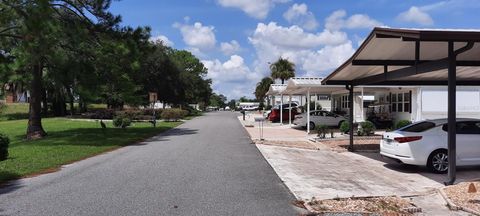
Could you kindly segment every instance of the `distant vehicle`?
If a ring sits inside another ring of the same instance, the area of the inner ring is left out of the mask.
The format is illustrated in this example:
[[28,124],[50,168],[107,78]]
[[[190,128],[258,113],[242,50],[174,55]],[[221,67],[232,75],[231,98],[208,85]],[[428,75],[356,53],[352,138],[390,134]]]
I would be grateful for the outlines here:
[[254,111],[259,109],[260,103],[256,102],[240,102],[238,106],[241,110],[250,111]]
[[[332,127],[340,127],[340,126],[342,122],[347,120],[346,117],[336,114],[332,112],[321,110],[313,110],[315,111],[310,111],[310,129],[314,129],[317,125],[324,125]],[[294,125],[298,125],[303,127],[307,127],[307,113],[304,113],[296,117],[293,123]]]
[[[447,119],[438,119],[434,120],[428,120],[414,123],[394,131],[385,133],[380,143],[380,153],[383,157],[391,159],[396,162],[413,165],[426,166],[434,173],[446,173],[448,170],[447,133],[448,129]],[[480,165],[480,119],[457,119],[456,128],[457,133],[456,137],[457,141],[457,156],[456,161],[458,166],[475,165]]]
[[246,106],[242,108],[242,110],[249,111],[255,111],[259,109],[259,107],[257,106]]
[[[291,105],[287,103],[288,104],[283,104],[282,108],[283,107],[285,109],[289,109],[290,106],[295,109],[297,109],[298,105],[296,102],[292,102]],[[275,105],[277,106],[273,107],[269,110],[265,111],[265,114],[264,114],[267,118],[267,120],[269,116],[272,111],[272,110],[277,109],[279,109],[280,105]],[[298,110],[296,110],[297,114],[299,113]]]
[[[283,104],[281,107],[283,108],[282,113],[282,120],[287,120],[289,119],[289,115],[291,112],[291,119],[293,120],[298,113],[297,109],[297,105],[296,103],[293,103],[289,104]],[[275,106],[275,107],[270,110],[272,111],[267,112],[267,119],[272,122],[279,122],[280,120],[280,106]],[[291,111],[290,113],[290,109],[291,107]]]

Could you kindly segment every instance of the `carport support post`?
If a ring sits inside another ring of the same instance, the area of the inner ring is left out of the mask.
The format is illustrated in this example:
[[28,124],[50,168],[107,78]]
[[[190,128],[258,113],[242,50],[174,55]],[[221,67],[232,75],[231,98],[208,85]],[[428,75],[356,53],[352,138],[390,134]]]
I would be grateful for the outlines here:
[[281,94],[281,98],[280,113],[280,124],[283,124],[283,94]]
[[310,132],[310,90],[308,87],[307,92],[307,101],[306,99],[307,103],[306,105],[307,107],[307,137]]
[[292,100],[291,102],[292,98],[292,97],[293,96],[289,95],[289,125],[291,125],[292,124],[291,119],[292,109],[291,104]]
[[349,91],[348,101],[349,111],[349,138],[350,136],[348,151],[354,152],[354,138],[353,113],[354,115],[353,108],[353,93],[354,88],[353,85],[347,85],[347,87],[346,87]]
[[448,57],[449,61],[448,72],[448,167],[448,182],[444,183],[447,185],[451,185],[455,183],[456,177],[456,55],[454,49],[454,42],[449,40],[448,45]]

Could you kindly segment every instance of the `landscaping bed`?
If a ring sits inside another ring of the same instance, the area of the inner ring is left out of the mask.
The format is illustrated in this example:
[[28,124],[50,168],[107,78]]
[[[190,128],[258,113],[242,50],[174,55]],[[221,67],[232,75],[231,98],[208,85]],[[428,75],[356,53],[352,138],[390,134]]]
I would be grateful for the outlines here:
[[305,149],[316,150],[318,149],[314,144],[307,141],[281,141],[263,140],[264,141],[259,140],[255,140],[254,142],[255,144],[268,145],[284,147],[299,148]]
[[309,206],[307,208],[317,215],[322,215],[326,214],[331,215],[352,215],[412,215],[417,212],[422,211],[416,207],[410,200],[394,196],[388,197],[381,197],[359,198],[351,197],[353,198],[342,198],[326,200],[312,200],[305,204]]
[[[465,182],[459,183],[455,185],[448,186],[442,189],[444,194],[448,199],[448,201],[454,205],[449,207],[455,208],[464,210],[468,212],[473,213],[480,216],[480,192],[479,194],[480,186],[480,182],[476,181],[472,182]],[[469,193],[469,187],[470,183],[474,185],[477,191]]]
[[[380,150],[380,144],[381,136],[355,136],[354,139],[354,147],[356,151],[369,151],[376,152]],[[335,138],[333,139],[318,139],[317,138],[316,143],[327,146],[328,147],[334,150],[339,151],[347,151],[349,146],[350,141],[349,138]]]
[[0,183],[10,180],[36,174],[54,171],[63,165],[67,164],[124,146],[136,143],[164,131],[177,126],[182,122],[158,122],[156,129],[149,123],[134,123],[125,129],[112,127],[112,122],[105,122],[107,129],[102,129],[99,122],[91,121],[74,121],[63,118],[47,118],[42,120],[43,126],[49,136],[39,140],[31,141],[25,140],[25,135],[27,124],[27,120],[4,121],[0,123],[1,132],[7,135],[11,140],[8,159],[0,162]]

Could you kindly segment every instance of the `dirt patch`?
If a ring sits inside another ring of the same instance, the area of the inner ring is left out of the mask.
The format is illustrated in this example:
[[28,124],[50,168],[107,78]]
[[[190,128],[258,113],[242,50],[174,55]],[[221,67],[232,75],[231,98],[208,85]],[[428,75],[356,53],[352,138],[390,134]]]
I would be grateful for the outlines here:
[[314,200],[307,203],[311,209],[318,215],[337,213],[355,213],[363,215],[412,215],[417,212],[422,211],[416,207],[410,200],[394,196],[390,196],[388,197],[381,197],[359,198],[347,198],[324,200]]
[[258,140],[254,140],[254,142],[255,144],[266,145],[278,146],[283,147],[298,148],[305,149],[316,150],[318,149],[315,144],[312,143],[307,141],[281,141],[263,140],[264,141]]
[[[380,149],[380,144],[381,136],[371,136],[367,137],[354,137],[354,149],[357,151],[379,151]],[[350,141],[351,140],[343,138],[339,138],[341,139],[323,139],[317,140],[316,144],[323,145],[328,147],[336,151],[347,151],[349,146]]]
[[[463,182],[458,184],[445,187],[443,190],[445,194],[450,200],[452,202],[459,207],[467,210],[472,211],[478,215],[480,215],[480,181],[475,181],[473,182]],[[471,193],[468,192],[470,184],[473,184],[476,191],[471,191]]]

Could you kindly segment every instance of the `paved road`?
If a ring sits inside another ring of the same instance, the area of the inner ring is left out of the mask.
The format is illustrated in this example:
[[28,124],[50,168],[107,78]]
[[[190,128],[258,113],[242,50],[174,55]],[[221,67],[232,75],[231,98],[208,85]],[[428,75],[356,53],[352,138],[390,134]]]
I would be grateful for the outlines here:
[[290,204],[294,198],[259,152],[255,146],[250,144],[249,138],[233,113],[217,112],[196,118],[145,143],[127,147],[102,155],[69,165],[58,172],[15,182],[12,186],[0,189],[0,215],[63,215],[228,215],[298,215],[298,210]]

